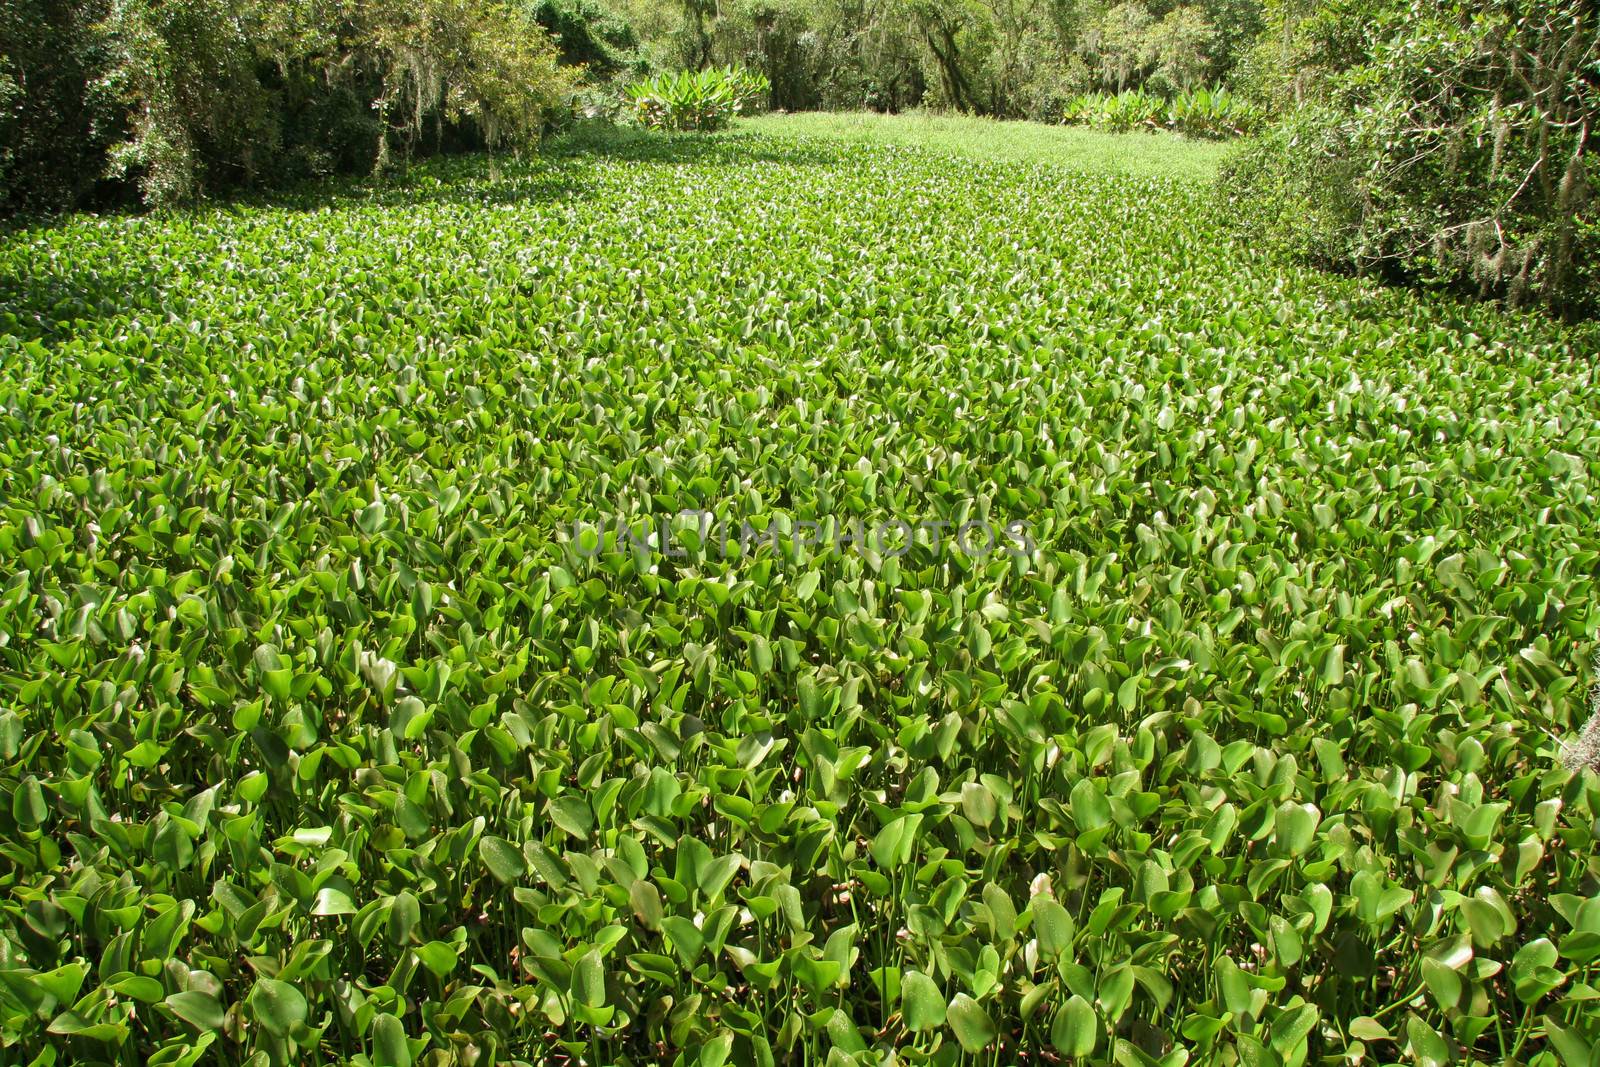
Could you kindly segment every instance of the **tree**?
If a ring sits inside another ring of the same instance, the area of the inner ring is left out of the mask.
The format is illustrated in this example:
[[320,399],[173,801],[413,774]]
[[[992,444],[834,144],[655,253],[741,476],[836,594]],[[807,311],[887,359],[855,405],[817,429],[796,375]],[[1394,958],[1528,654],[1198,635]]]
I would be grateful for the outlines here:
[[117,111],[94,86],[104,64],[103,43],[95,28],[105,12],[96,0],[9,0],[0,6],[0,206],[43,212],[73,205],[92,192],[102,167],[107,142],[119,135]]
[[1215,35],[1213,25],[1198,6],[1181,6],[1175,8],[1147,30],[1145,41],[1145,59],[1155,67],[1151,79],[1157,87],[1168,91],[1188,89],[1205,78],[1211,65],[1211,53]]
[[1426,0],[1337,0],[1294,26],[1289,46],[1296,55],[1318,58],[1300,78],[1302,104],[1285,107],[1275,129],[1231,170],[1230,195],[1257,225],[1296,252],[1327,264],[1401,280],[1448,285],[1518,306],[1540,304],[1560,314],[1580,315],[1600,306],[1600,229],[1593,212],[1600,199],[1600,177],[1593,166],[1594,131],[1600,127],[1600,44],[1595,9],[1583,0],[1490,0],[1442,5]]
[[431,127],[436,149],[448,128],[471,146],[528,145],[538,140],[546,118],[574,88],[574,71],[560,67],[557,49],[531,8],[481,0],[25,0],[0,12],[0,88],[13,102],[0,117],[0,192],[11,207],[52,208],[77,204],[100,174],[130,183],[146,204],[178,203],[223,188],[261,184],[336,168],[353,169],[387,161],[392,145],[407,155],[421,148],[423,131]]
[[1124,0],[1107,11],[1083,39],[1082,48],[1098,65],[1101,84],[1120,92],[1128,88],[1130,81],[1150,64],[1150,51],[1147,38],[1154,20],[1146,7],[1138,0]]
[[256,178],[260,160],[270,157],[280,141],[267,93],[258,78],[248,9],[219,0],[112,0],[102,30],[109,45],[108,85],[127,108],[127,136],[109,150],[111,174],[135,176],[146,203],[169,203],[190,199],[228,172],[237,172],[246,185]]

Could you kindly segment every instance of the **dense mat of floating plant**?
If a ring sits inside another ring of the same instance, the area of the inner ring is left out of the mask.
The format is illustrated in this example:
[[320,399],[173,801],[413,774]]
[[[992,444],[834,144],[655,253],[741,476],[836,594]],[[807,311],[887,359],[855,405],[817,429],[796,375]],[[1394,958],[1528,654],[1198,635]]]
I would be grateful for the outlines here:
[[[9,1063],[647,1063],[1118,1062],[1523,1059],[1582,1063],[1598,1034],[1600,777],[1563,767],[1600,625],[1600,406],[1592,335],[1286,270],[1225,237],[1203,187],[942,158],[915,151],[738,141],[553,163],[503,179],[437,171],[400,190],[146,218],[80,218],[0,242],[0,768],[0,1058]],[[841,528],[887,520],[1030,523],[1035,553],[964,554],[926,530],[908,547],[832,542]],[[684,508],[782,533],[740,555],[677,520],[669,544],[597,554],[583,524],[668,517]],[[819,549],[794,542],[802,521],[825,524]]]

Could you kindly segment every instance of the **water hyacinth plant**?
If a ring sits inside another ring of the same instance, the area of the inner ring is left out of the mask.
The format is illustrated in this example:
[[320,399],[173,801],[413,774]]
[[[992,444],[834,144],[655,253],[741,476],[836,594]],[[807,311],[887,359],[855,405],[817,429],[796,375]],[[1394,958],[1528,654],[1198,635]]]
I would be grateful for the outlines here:
[[[1590,332],[1295,269],[1235,236],[1203,183],[739,133],[617,141],[607,151],[528,163],[430,162],[396,183],[146,217],[82,216],[0,235],[0,1062],[22,1064],[427,1067],[566,1064],[787,1065],[1590,1063],[1600,1033],[1599,776],[1561,757],[1581,728],[1600,623],[1600,404]],[[1026,552],[952,552],[933,538],[973,523],[1028,525]],[[842,537],[899,517],[923,523],[903,553]],[[654,532],[598,552],[581,531],[620,517]],[[697,516],[773,536],[709,545]]]

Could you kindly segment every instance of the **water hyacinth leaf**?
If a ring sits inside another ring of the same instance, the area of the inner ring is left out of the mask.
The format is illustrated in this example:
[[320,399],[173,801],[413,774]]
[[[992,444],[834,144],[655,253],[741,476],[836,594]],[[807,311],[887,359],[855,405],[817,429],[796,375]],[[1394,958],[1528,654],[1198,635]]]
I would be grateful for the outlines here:
[[1112,809],[1102,789],[1093,779],[1083,778],[1073,785],[1070,796],[1070,805],[1074,821],[1082,833],[1099,829],[1109,824],[1112,818]]
[[911,971],[901,975],[901,1011],[907,1027],[915,1033],[939,1028],[946,1020],[946,1002],[943,994],[936,983],[922,972]]
[[686,966],[693,967],[704,948],[705,939],[702,933],[691,920],[682,916],[672,915],[662,919],[661,926],[672,946]]
[[123,995],[148,1004],[152,1004],[162,1001],[166,994],[160,982],[148,977],[137,975],[130,975],[124,978],[114,980],[107,983],[109,988]]
[[1407,1016],[1405,1030],[1408,1048],[1420,1067],[1443,1067],[1451,1061],[1450,1047],[1445,1038],[1419,1016],[1413,1013]]
[[865,1052],[868,1047],[857,1026],[843,1010],[837,1009],[832,1012],[826,1027],[832,1047],[846,1054],[851,1055]]
[[340,889],[332,887],[324,887],[318,891],[312,906],[311,913],[318,916],[331,916],[357,914],[357,908],[347,893]]
[[364,533],[370,535],[376,534],[384,525],[386,518],[387,510],[385,505],[381,500],[373,502],[361,509],[356,520],[357,527]]
[[100,1042],[115,1046],[120,1045],[128,1039],[129,1031],[127,1026],[118,1022],[92,1020],[74,1011],[66,1011],[51,1020],[47,1029],[47,1033],[94,1042]]
[[1252,1010],[1253,1000],[1249,983],[1244,973],[1229,956],[1220,956],[1214,966],[1214,973],[1222,1002],[1228,1011],[1241,1016],[1250,1014]]
[[733,1049],[735,1036],[731,1030],[722,1029],[712,1036],[701,1048],[697,1061],[698,1067],[721,1067],[728,1062]]
[[598,950],[591,950],[580,957],[574,967],[573,978],[573,993],[579,1002],[590,1007],[599,1007],[605,1003],[605,972],[603,963]]
[[635,916],[642,925],[652,930],[660,929],[664,913],[662,900],[659,890],[650,882],[640,879],[633,882],[629,890],[630,903]]
[[490,835],[480,839],[478,847],[480,856],[489,871],[495,879],[504,884],[515,882],[523,876],[526,871],[526,865],[522,852],[507,840]]
[[984,1007],[965,993],[957,993],[947,1006],[947,1019],[961,1046],[968,1053],[979,1053],[998,1037],[998,1031],[992,1019]]
[[594,825],[594,818],[588,804],[583,798],[575,796],[565,796],[551,802],[548,811],[551,821],[572,836],[581,839],[588,836]]
[[1277,811],[1276,830],[1279,847],[1289,856],[1299,856],[1308,850],[1313,842],[1321,814],[1314,805],[1285,802]]
[[430,941],[413,949],[419,961],[437,977],[443,978],[454,970],[457,964],[456,950],[450,945],[441,941]]
[[997,813],[995,799],[991,792],[979,782],[969,782],[963,784],[961,791],[961,801],[963,813],[968,820],[979,826],[987,826],[993,822]]
[[1030,907],[1033,917],[1032,931],[1038,941],[1040,953],[1047,959],[1052,959],[1070,952],[1074,935],[1074,922],[1069,912],[1052,897],[1041,896],[1035,899]]
[[1505,933],[1499,912],[1487,902],[1474,897],[1468,897],[1461,901],[1460,908],[1467,921],[1474,944],[1480,948],[1486,948],[1495,944]]
[[992,882],[984,886],[981,893],[984,906],[988,909],[989,918],[994,936],[1001,941],[1008,941],[1015,935],[1018,919],[1016,908],[1010,897],[1002,887]]
[[1100,1031],[1100,1023],[1091,1004],[1080,995],[1074,993],[1058,1011],[1052,1025],[1051,1043],[1062,1055],[1076,1059],[1083,1059],[1092,1055],[1097,1045]]
[[387,930],[389,938],[393,943],[403,944],[410,940],[422,917],[420,904],[417,897],[408,890],[403,890],[388,901],[387,908]]
[[1287,1061],[1293,1059],[1316,1025],[1319,1015],[1317,1008],[1309,1004],[1301,1004],[1297,1007],[1286,1008],[1272,1023],[1270,1045],[1274,1052]]
[[171,994],[165,998],[164,1003],[174,1014],[202,1034],[216,1032],[222,1028],[224,1017],[223,1005],[214,997],[200,991],[188,990]]
[[885,870],[894,870],[909,860],[916,846],[918,834],[923,818],[920,812],[897,817],[883,827],[872,841],[871,852],[875,861]]
[[1575,1028],[1570,1028],[1561,1024],[1547,1014],[1542,1019],[1547,1037],[1564,1065],[1580,1065],[1586,1067],[1594,1062],[1597,1045],[1587,1039]]
[[261,978],[256,981],[248,1000],[251,1016],[256,1022],[275,1035],[288,1036],[293,1029],[307,1021],[308,1005],[304,994],[294,985],[273,979]]
[[70,1004],[76,1001],[89,970],[83,963],[69,963],[49,971],[36,973],[29,976],[29,984],[41,995],[45,1003],[52,1006]]
[[17,825],[25,829],[34,829],[42,826],[48,817],[49,811],[42,785],[36,776],[28,775],[18,786],[12,797],[12,815]]
[[1125,964],[1116,967],[1107,972],[1101,981],[1097,996],[1097,1002],[1109,1020],[1114,1022],[1120,1019],[1129,1006],[1135,989],[1136,975],[1132,967]]
[[413,1060],[412,1051],[402,1020],[392,1014],[380,1013],[373,1019],[371,1032],[372,1036],[372,1060],[374,1067],[411,1067]]
[[1364,1016],[1359,1016],[1351,1020],[1347,1028],[1351,1036],[1367,1042],[1392,1040],[1390,1033],[1382,1023],[1372,1017]]
[[1566,982],[1566,975],[1555,967],[1560,955],[1555,946],[1546,938],[1539,938],[1524,945],[1517,951],[1507,970],[1519,1000],[1530,1005]]

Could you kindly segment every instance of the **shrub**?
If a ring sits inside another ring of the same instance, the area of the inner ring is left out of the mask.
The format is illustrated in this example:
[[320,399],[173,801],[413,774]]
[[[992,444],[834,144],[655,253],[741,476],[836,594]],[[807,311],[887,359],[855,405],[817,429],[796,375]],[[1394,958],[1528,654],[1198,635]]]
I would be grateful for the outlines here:
[[269,93],[257,75],[257,56],[250,24],[235,6],[223,0],[112,0],[102,28],[109,47],[108,84],[128,111],[127,137],[110,148],[110,172],[135,180],[146,203],[161,204],[189,200],[230,172],[238,172],[249,183],[267,161],[277,157],[281,134]]
[[322,0],[314,8],[301,0],[29,0],[0,8],[0,207],[28,212],[82,205],[103,175],[118,181],[149,205],[181,202],[231,187],[266,184],[332,170],[370,169],[394,151],[533,144],[576,84],[573,67],[560,68],[557,47],[531,11],[490,0]]
[[1173,130],[1194,137],[1218,138],[1243,135],[1252,132],[1260,123],[1260,114],[1256,108],[1224,87],[1213,88],[1199,88],[1177,94],[1166,104],[1166,123]]
[[711,131],[726,127],[734,117],[754,111],[763,95],[769,91],[771,85],[765,75],[738,67],[726,67],[659,75],[633,84],[626,90],[635,119],[647,128],[680,131]]
[[1590,164],[1589,144],[1600,123],[1600,85],[1593,76],[1600,59],[1593,8],[1579,0],[1495,0],[1472,7],[1450,7],[1416,1],[1358,5],[1347,1],[1333,6],[1346,17],[1310,19],[1293,47],[1300,55],[1350,57],[1325,70],[1310,70],[1294,87],[1305,103],[1285,109],[1273,131],[1239,159],[1226,177],[1226,195],[1239,216],[1275,235],[1288,249],[1316,262],[1402,281],[1448,286],[1518,306],[1539,305],[1568,316],[1600,308],[1600,280],[1589,265],[1600,260],[1600,231],[1596,228],[1597,178]]
[[84,201],[96,188],[108,140],[118,135],[118,119],[95,84],[103,64],[101,40],[94,27],[106,14],[99,0],[9,0],[0,6],[0,210],[53,211]]
[[1323,106],[1306,106],[1277,121],[1226,167],[1221,180],[1224,198],[1262,243],[1294,251],[1311,261],[1324,266],[1355,261],[1359,257],[1354,239],[1359,230],[1363,207],[1359,193],[1360,165],[1351,154],[1336,113]]
[[1068,102],[1064,116],[1066,121],[1112,132],[1126,132],[1138,129],[1158,129],[1163,125],[1164,105],[1159,96],[1138,90],[1126,90],[1115,94],[1084,94]]
[[569,65],[582,65],[590,76],[603,78],[638,62],[639,42],[632,26],[593,0],[538,0],[531,7],[532,15],[556,42],[563,62]]
[[1068,101],[1063,114],[1064,121],[1112,132],[1126,132],[1138,129],[1171,129],[1189,136],[1213,138],[1236,136],[1250,132],[1260,124],[1260,113],[1254,106],[1220,86],[1215,89],[1199,88],[1180,93],[1169,100],[1141,90],[1129,90],[1114,94],[1083,94]]

